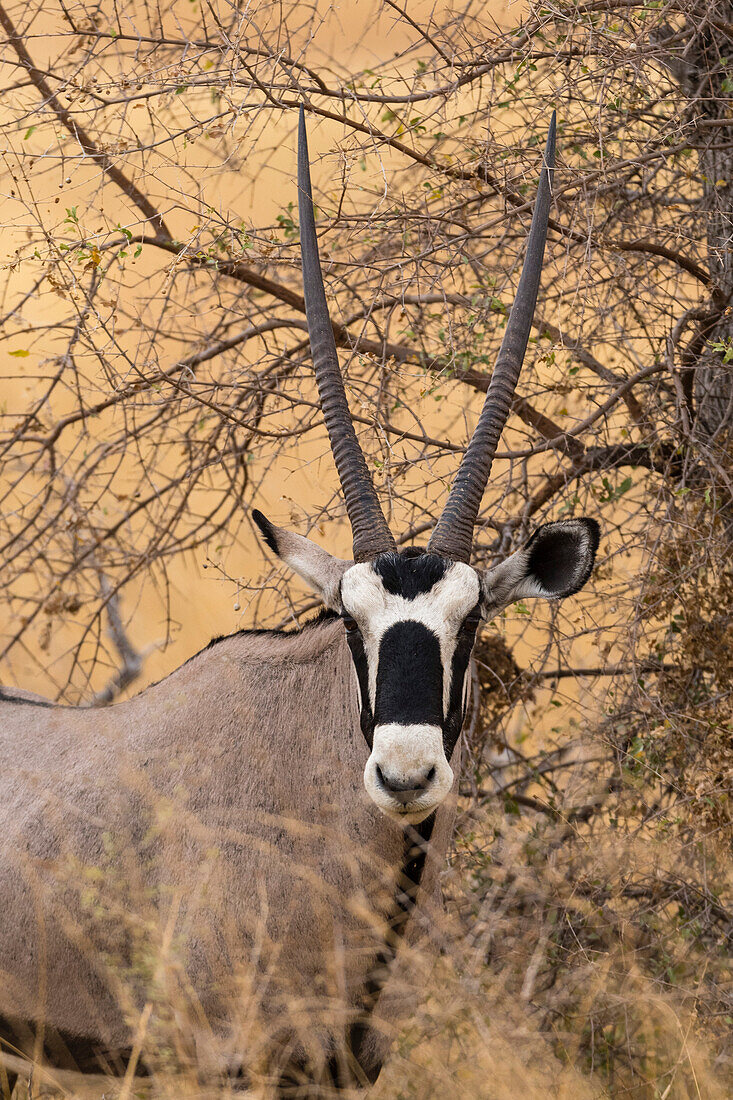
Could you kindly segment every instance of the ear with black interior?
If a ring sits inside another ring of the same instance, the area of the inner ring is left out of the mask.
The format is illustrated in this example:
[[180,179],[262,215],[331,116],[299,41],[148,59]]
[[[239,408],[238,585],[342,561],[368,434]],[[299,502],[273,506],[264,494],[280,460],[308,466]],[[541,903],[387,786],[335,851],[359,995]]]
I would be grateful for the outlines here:
[[482,580],[482,608],[487,617],[516,600],[539,597],[549,599],[557,599],[573,594],[583,587],[591,574],[600,537],[599,527],[595,519],[581,518],[550,523],[537,529],[526,546],[499,565],[487,571]]
[[342,611],[340,597],[340,582],[344,572],[354,564],[350,561],[336,558],[307,538],[274,525],[256,508],[252,513],[252,517],[269,549],[304,580],[307,585],[321,598],[326,606],[338,612]]

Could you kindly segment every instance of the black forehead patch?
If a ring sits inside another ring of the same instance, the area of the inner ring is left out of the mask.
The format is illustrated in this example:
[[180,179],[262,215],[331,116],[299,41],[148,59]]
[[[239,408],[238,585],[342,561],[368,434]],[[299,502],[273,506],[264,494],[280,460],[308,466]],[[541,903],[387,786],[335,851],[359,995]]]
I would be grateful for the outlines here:
[[390,594],[399,595],[409,600],[429,591],[445,574],[451,563],[435,554],[428,554],[417,548],[408,548],[400,552],[391,552],[381,555],[372,563],[372,567],[382,580],[385,588]]

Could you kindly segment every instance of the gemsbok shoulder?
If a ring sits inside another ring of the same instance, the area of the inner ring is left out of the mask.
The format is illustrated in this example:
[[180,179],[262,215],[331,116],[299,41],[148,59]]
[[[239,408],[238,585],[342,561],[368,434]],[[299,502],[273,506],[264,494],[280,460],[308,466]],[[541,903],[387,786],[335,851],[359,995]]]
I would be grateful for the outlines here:
[[293,632],[246,630],[216,640],[162,681],[107,708],[67,708],[10,688],[0,693],[0,1033],[17,1050],[40,1053],[56,1065],[146,1071],[142,1037],[173,1045],[171,1061],[187,1055],[215,1073],[268,1075],[280,1096],[322,1096],[375,1081],[405,1006],[404,959],[439,905],[439,877],[452,832],[471,652],[479,625],[518,599],[569,597],[589,580],[598,543],[598,525],[590,518],[567,519],[537,528],[527,544],[485,572],[470,565],[473,530],[525,354],[542,270],[554,165],[555,119],[551,122],[521,277],[479,421],[427,547],[398,549],[385,519],[350,417],[323,285],[316,234],[303,110],[298,140],[298,188],[303,281],[312,359],[329,438],[353,534],[353,560],[338,559],[307,538],[276,526],[257,510],[252,513],[267,547],[318,594],[326,608],[316,620]]

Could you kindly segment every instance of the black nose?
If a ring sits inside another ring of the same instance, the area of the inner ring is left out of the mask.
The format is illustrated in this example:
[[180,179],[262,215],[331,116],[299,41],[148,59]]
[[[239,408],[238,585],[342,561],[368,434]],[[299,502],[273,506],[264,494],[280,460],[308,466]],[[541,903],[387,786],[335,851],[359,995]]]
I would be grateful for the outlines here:
[[435,777],[436,771],[434,766],[422,774],[408,777],[404,780],[399,780],[388,777],[377,763],[376,768],[376,777],[380,786],[398,801],[404,804],[412,801],[416,798],[430,786]]

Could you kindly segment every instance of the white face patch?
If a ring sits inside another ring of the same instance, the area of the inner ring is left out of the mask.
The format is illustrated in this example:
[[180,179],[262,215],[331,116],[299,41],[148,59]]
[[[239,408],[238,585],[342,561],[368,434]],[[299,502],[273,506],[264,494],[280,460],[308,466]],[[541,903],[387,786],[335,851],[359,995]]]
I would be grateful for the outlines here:
[[[479,604],[480,582],[477,572],[465,563],[452,563],[427,592],[422,592],[410,599],[388,591],[382,579],[368,563],[360,563],[347,570],[342,578],[341,599],[344,611],[356,621],[363,643],[367,666],[369,701],[375,711],[381,642],[387,632],[398,623],[419,622],[438,639],[442,672],[442,707],[444,721],[449,709],[453,657],[465,617]],[[442,728],[434,724],[386,722],[374,728],[371,753],[364,771],[365,788],[376,804],[384,813],[405,823],[418,824],[445,799],[453,784],[453,773],[445,754]]]

